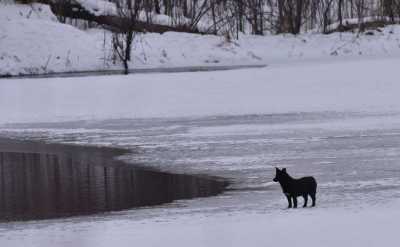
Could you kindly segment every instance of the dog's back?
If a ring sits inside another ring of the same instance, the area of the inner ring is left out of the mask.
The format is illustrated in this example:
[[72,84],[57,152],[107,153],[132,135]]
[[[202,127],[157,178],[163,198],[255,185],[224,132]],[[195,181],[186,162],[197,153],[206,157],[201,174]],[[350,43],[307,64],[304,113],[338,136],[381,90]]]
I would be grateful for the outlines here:
[[292,191],[290,192],[294,195],[299,196],[306,194],[315,194],[316,192],[317,187],[317,183],[314,177],[308,176],[309,177],[304,177],[297,179],[293,179],[293,184],[291,187]]

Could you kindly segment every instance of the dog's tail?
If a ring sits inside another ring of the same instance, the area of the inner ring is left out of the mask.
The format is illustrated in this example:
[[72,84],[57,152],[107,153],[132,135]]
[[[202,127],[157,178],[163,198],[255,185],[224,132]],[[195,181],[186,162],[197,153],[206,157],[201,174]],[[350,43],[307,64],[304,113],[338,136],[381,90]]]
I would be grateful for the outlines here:
[[312,178],[312,184],[313,190],[312,190],[315,195],[317,191],[317,183],[315,178],[314,177],[310,177]]

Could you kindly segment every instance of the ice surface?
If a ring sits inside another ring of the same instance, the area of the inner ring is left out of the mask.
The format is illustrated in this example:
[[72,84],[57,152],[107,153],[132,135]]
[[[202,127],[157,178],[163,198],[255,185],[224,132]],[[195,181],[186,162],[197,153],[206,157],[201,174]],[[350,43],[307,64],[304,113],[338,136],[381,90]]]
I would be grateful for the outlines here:
[[[380,114],[360,113],[315,112],[311,113],[252,115],[216,117],[154,119],[126,119],[10,125],[0,129],[1,136],[58,142],[113,146],[135,149],[135,153],[121,158],[172,172],[199,173],[217,175],[229,178],[233,183],[230,190],[220,196],[186,201],[179,201],[165,206],[85,217],[39,222],[0,224],[1,234],[0,241],[7,246],[19,246],[23,244],[31,246],[130,246],[134,243],[143,246],[241,246],[245,245],[258,246],[272,245],[289,246],[354,246],[379,246],[383,243],[390,245],[396,241],[393,232],[397,225],[400,187],[399,169],[400,151],[400,130],[397,123],[400,115],[390,113]],[[319,183],[317,208],[309,209],[285,210],[286,202],[277,184],[272,182],[275,165],[286,167],[293,176],[314,175]]]
[[294,64],[286,66],[272,66],[260,69],[248,69],[233,71],[190,73],[153,74],[149,75],[141,74],[122,76],[74,78],[57,78],[30,80],[19,79],[13,80],[1,80],[0,88],[0,123],[65,121],[72,120],[94,120],[124,118],[150,118],[206,116],[259,114],[336,111],[363,112],[398,111],[400,107],[398,96],[400,85],[396,79],[399,61],[396,57],[384,59],[371,59],[340,62]]
[[[262,246],[269,245],[292,246],[295,241],[306,246],[365,246],[366,242],[373,246],[394,243],[392,232],[397,222],[397,211],[400,186],[399,169],[400,151],[399,107],[397,97],[397,83],[392,83],[396,73],[397,59],[383,59],[314,65],[310,64],[273,67],[266,69],[223,72],[119,76],[69,79],[4,80],[0,87],[1,136],[56,142],[119,147],[135,150],[134,154],[119,158],[172,172],[217,175],[230,179],[232,183],[230,190],[220,196],[172,203],[164,206],[85,217],[37,222],[0,224],[0,242],[6,246],[130,246],[134,243],[143,246],[175,245],[180,246]],[[278,185],[271,182],[275,166],[287,167],[292,176],[314,175],[319,182],[318,205],[316,209],[283,210],[287,205]],[[382,72],[378,75],[364,68],[378,68]],[[342,70],[343,74],[327,73]]]

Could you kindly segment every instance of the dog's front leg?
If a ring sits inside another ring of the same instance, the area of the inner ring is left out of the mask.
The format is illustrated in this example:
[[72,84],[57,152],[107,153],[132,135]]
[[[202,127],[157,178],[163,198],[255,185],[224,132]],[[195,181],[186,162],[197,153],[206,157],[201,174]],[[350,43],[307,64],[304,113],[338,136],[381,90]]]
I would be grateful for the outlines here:
[[288,202],[288,208],[292,208],[292,201],[290,195],[286,194],[286,195]]

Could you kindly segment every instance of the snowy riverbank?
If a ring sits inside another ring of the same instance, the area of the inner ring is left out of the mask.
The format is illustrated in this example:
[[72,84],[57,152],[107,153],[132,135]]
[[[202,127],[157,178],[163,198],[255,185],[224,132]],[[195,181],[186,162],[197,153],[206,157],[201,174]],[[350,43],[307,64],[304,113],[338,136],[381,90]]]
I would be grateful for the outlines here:
[[[164,68],[188,66],[194,66],[270,64],[280,64],[294,61],[317,60],[334,60],[338,57],[348,58],[400,56],[400,26],[389,26],[369,35],[348,33],[324,35],[313,33],[309,33],[296,36],[290,35],[261,36],[243,35],[239,39],[228,43],[225,38],[209,35],[199,35],[179,33],[151,34],[153,33],[137,35],[132,53],[133,57],[131,68]],[[113,64],[108,33],[98,29],[80,30],[70,25],[59,23],[47,5],[36,4],[32,6],[0,3],[0,75],[37,74],[56,72],[88,71],[121,69],[121,65]]]

